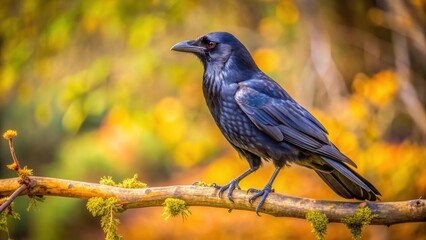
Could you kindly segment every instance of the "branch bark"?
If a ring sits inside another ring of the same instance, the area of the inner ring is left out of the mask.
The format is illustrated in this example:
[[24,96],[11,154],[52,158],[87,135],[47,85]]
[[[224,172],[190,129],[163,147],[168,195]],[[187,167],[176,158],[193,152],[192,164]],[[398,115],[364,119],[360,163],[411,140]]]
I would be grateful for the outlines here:
[[[92,197],[100,197],[104,198],[113,197],[117,198],[124,209],[151,207],[162,206],[166,198],[176,198],[184,200],[190,206],[202,206],[233,209],[251,211],[255,211],[256,202],[250,205],[248,199],[251,196],[242,190],[235,190],[233,193],[234,204],[225,197],[221,198],[217,197],[217,189],[210,187],[204,187],[189,185],[158,187],[152,187],[140,189],[129,189],[91,183],[60,179],[32,176],[31,180],[35,182],[34,186],[20,193],[22,195],[36,196],[34,195],[55,196],[84,199],[88,199]],[[401,223],[416,222],[426,222],[426,199],[417,199],[408,201],[375,203],[369,202],[352,202],[330,201],[291,197],[275,193],[271,193],[266,200],[264,204],[259,212],[278,217],[282,217],[305,218],[306,211],[311,210],[317,210],[326,214],[330,222],[340,222],[343,217],[354,214],[359,207],[369,206],[373,214],[379,215],[372,220],[371,224],[378,225],[389,225]],[[0,179],[0,197],[9,196],[19,188],[18,178]]]

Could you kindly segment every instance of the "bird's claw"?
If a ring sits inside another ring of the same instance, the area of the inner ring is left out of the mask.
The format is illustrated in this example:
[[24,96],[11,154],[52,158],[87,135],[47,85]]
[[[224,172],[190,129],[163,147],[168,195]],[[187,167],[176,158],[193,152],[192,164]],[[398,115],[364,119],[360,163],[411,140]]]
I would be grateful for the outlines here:
[[274,192],[274,189],[271,188],[271,186],[266,186],[263,190],[259,190],[251,188],[246,192],[256,193],[255,194],[249,198],[249,203],[252,204],[257,198],[262,197],[256,207],[256,213],[259,217],[260,216],[259,211],[261,207],[265,201],[270,192]]
[[[257,193],[262,192],[265,190],[260,190],[253,188],[249,188],[247,191],[247,193]],[[270,189],[269,193],[270,192],[275,192],[275,189]]]
[[228,189],[227,197],[231,202],[235,202],[234,201],[232,197],[232,192],[236,189],[241,190],[240,186],[239,186],[237,181],[233,180],[227,184],[223,186],[214,185],[216,186],[213,186],[217,189],[219,189],[218,196],[218,197],[222,197],[222,193],[226,190]]
[[246,193],[248,194],[249,193],[256,193],[260,191],[262,191],[254,188],[249,188]]

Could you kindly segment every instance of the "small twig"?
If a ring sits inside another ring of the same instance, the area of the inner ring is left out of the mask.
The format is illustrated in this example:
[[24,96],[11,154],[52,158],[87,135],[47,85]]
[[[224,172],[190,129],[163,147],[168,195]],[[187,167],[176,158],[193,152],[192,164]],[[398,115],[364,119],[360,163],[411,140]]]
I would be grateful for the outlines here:
[[19,175],[20,166],[19,162],[17,158],[14,150],[12,138],[17,136],[17,131],[12,130],[8,130],[3,134],[3,138],[7,140],[8,140],[10,150],[13,161],[13,164],[7,166],[9,168],[18,172]]
[[8,138],[9,146],[12,158],[14,162],[15,166],[14,165],[14,170],[17,171],[20,169],[21,169],[18,159],[17,159],[13,145],[12,138]]
[[0,214],[4,210],[12,203],[14,199],[20,195],[22,195],[20,194],[30,186],[22,183],[13,193],[0,207]]
[[17,132],[13,130],[8,130],[3,134],[3,138],[7,139],[8,140],[10,152],[13,160],[12,164],[8,165],[8,169],[9,168],[15,171],[16,171],[19,177],[18,181],[17,181],[20,185],[0,207],[0,212],[1,212],[9,206],[17,196],[18,196],[25,190],[29,187],[36,184],[35,183],[35,182],[30,179],[29,176],[33,174],[31,169],[27,169],[26,166],[22,169],[16,156],[15,151],[13,145],[13,137],[17,136]]

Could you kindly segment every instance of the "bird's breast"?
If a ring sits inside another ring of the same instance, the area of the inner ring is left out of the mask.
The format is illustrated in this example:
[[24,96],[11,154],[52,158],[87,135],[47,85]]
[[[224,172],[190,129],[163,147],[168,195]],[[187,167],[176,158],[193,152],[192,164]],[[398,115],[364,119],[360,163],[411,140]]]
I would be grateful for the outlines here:
[[218,124],[221,129],[230,142],[237,146],[241,147],[245,149],[253,148],[256,136],[255,127],[248,117],[243,112],[235,101],[234,99],[230,101],[223,101],[222,106],[221,113]]
[[256,136],[254,131],[256,128],[239,106],[234,97],[239,85],[235,83],[227,84],[220,76],[212,77],[205,74],[203,84],[203,90],[207,105],[216,123],[228,141],[237,146],[245,149],[254,148],[254,144]]

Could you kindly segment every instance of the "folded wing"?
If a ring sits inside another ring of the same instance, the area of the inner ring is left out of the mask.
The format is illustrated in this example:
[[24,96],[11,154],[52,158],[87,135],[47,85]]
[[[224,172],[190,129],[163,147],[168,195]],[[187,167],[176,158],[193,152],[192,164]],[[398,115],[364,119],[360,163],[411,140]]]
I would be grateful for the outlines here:
[[303,149],[319,155],[324,156],[339,162],[344,162],[356,167],[355,163],[340,152],[328,139],[326,130],[310,113],[289,97],[285,99],[281,98],[272,97],[263,91],[259,91],[254,87],[247,84],[241,84],[235,95],[235,99],[242,110],[257,127],[277,142],[285,141]]

